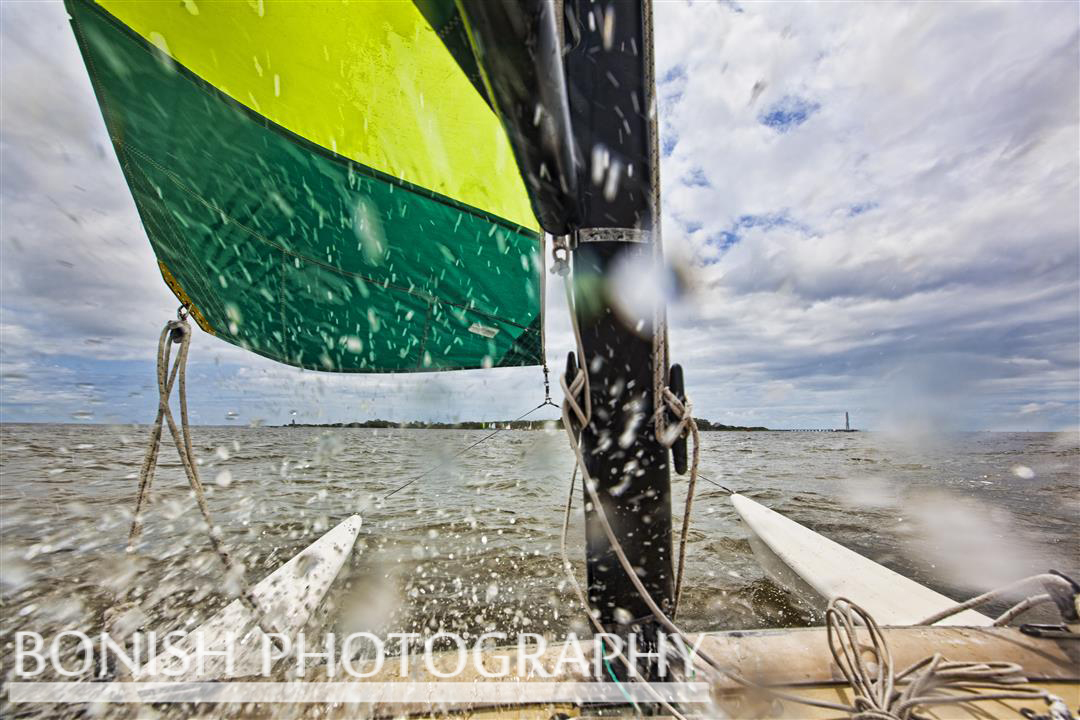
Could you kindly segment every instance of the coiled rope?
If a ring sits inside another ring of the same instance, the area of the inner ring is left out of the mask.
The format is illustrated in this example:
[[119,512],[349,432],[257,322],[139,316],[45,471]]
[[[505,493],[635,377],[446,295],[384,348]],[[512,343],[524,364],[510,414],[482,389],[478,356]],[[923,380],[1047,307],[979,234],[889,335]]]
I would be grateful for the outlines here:
[[[1069,709],[1061,699],[1029,684],[1020,665],[1003,661],[981,662],[953,662],[936,653],[919,661],[899,672],[895,672],[893,658],[885,638],[873,617],[866,611],[845,597],[832,600],[826,612],[826,623],[829,648],[833,659],[854,693],[853,706],[847,711],[856,720],[911,720],[919,710],[935,706],[991,700],[1043,700],[1048,704],[1053,718],[1070,719]],[[858,628],[864,627],[869,643],[860,639]]]

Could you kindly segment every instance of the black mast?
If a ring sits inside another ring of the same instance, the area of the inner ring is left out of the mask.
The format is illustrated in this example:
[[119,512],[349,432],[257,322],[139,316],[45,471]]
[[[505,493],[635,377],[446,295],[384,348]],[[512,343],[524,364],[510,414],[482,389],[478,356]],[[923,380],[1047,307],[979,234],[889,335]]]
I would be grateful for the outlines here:
[[[587,467],[615,536],[651,596],[666,613],[674,606],[669,452],[657,441],[654,422],[654,308],[644,308],[645,318],[618,313],[619,296],[636,290],[614,286],[613,271],[625,262],[645,273],[654,255],[657,174],[650,1],[536,0],[456,2],[449,0],[414,0],[471,78],[479,70],[479,85],[506,128],[535,212],[545,232],[572,238],[576,313],[584,353],[577,361],[589,374],[592,415],[580,438]],[[646,636],[656,628],[651,612],[619,562],[586,492],[586,552],[589,598],[608,632]],[[472,57],[460,57],[468,46]]]
[[[565,0],[565,66],[572,128],[585,165],[578,183],[580,217],[573,257],[576,307],[584,354],[579,360],[590,375],[592,422],[581,432],[585,462],[617,539],[655,601],[668,612],[673,605],[672,532],[668,451],[657,441],[654,422],[654,318],[650,307],[647,317],[629,317],[616,311],[618,293],[634,292],[632,288],[614,287],[611,271],[626,262],[643,269],[652,262],[658,218],[654,217],[653,192],[659,169],[653,166],[652,75],[651,33],[646,26],[651,3],[621,2],[600,4],[589,0]],[[617,560],[586,491],[586,529],[588,594],[604,625],[612,632],[648,632],[654,628],[650,612]]]

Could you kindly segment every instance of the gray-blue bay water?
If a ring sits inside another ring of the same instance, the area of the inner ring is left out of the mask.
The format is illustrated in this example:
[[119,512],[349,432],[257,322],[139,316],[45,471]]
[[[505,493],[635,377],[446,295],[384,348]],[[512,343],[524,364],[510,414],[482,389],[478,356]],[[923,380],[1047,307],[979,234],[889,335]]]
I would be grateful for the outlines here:
[[[353,512],[363,514],[363,529],[349,562],[316,621],[339,631],[410,632],[539,632],[557,638],[572,629],[584,633],[583,614],[561,570],[558,541],[573,459],[561,431],[504,431],[460,458],[454,453],[484,435],[482,431],[197,427],[193,435],[215,520],[252,580],[263,577]],[[976,433],[914,439],[875,433],[725,433],[703,433],[702,473],[881,563],[957,599],[1051,567],[1080,577],[1080,544],[1076,530],[1080,496],[1080,451],[1076,434]],[[124,551],[148,428],[131,426],[7,425],[2,427],[0,640],[9,656],[14,630],[29,629],[47,634],[73,627],[100,633],[105,610],[122,595],[138,599],[144,629],[191,628],[225,604],[238,587],[224,578],[171,445],[164,446],[138,553]],[[724,492],[702,480],[695,501],[681,621],[690,630],[815,625],[821,616],[774,585],[761,571]],[[583,575],[583,534],[579,488],[568,543],[579,577]],[[388,500],[379,498],[391,488],[434,466],[435,470]],[[674,479],[673,511],[679,516],[685,495],[686,478]]]

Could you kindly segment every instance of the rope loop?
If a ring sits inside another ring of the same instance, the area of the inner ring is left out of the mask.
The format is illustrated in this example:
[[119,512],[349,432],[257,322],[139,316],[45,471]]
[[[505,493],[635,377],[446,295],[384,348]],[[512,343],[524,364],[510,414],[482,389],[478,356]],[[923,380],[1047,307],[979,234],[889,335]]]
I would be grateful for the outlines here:
[[[671,448],[673,444],[688,432],[691,423],[697,424],[692,416],[692,402],[688,397],[684,402],[670,390],[666,385],[662,388],[659,400],[657,404],[660,410],[657,417],[662,418],[657,429],[657,439],[665,448]],[[665,410],[670,411],[672,415],[678,419],[676,423],[670,426],[666,424]]]
[[[181,344],[184,340],[186,336],[190,334],[190,325],[187,323],[186,316],[178,320],[171,320],[167,322],[167,327],[170,339],[173,344]],[[183,305],[180,309],[183,310]]]
[[589,405],[584,396],[584,392],[587,385],[587,373],[580,365],[573,379],[568,382],[566,376],[560,376],[560,383],[564,396],[564,415],[572,414],[573,418],[566,418],[579,430],[589,424],[591,412],[587,409]]
[[[126,551],[134,552],[142,532],[143,518],[159,457],[163,430],[163,425],[167,425],[197,504],[206,526],[211,545],[221,561],[228,576],[239,578],[241,587],[240,599],[256,619],[258,627],[277,641],[278,630],[272,626],[245,579],[243,566],[234,560],[222,537],[221,529],[214,523],[199,474],[191,436],[186,391],[186,366],[192,333],[187,318],[186,308],[181,305],[177,320],[168,320],[160,335],[157,356],[157,375],[159,395],[157,415],[151,430],[147,451],[139,474],[139,486]],[[172,413],[170,402],[173,389],[176,384],[180,413],[179,427]],[[173,344],[180,346],[175,357],[171,358]]]

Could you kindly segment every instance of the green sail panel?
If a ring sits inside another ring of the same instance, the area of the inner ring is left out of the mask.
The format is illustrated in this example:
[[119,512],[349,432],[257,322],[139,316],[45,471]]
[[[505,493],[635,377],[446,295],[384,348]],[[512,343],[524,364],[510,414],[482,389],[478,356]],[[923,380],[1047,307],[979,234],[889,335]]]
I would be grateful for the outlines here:
[[539,237],[536,231],[347,158],[279,125],[215,87],[97,5],[81,0],[68,0],[67,7],[114,146],[167,284],[206,331],[251,351],[294,366],[336,372],[401,372],[529,365],[541,363]]

